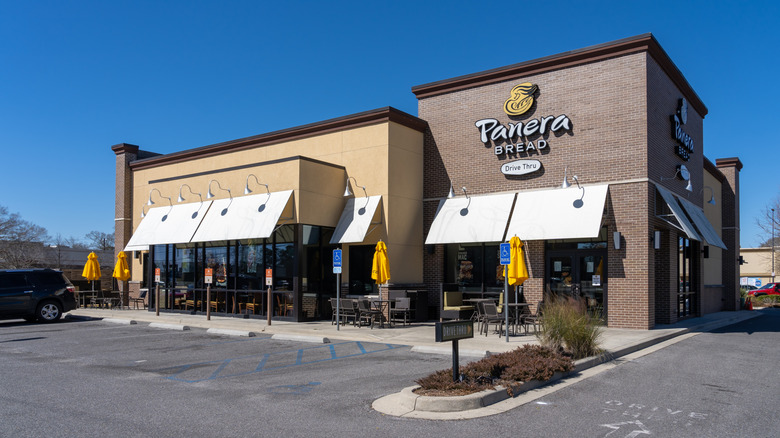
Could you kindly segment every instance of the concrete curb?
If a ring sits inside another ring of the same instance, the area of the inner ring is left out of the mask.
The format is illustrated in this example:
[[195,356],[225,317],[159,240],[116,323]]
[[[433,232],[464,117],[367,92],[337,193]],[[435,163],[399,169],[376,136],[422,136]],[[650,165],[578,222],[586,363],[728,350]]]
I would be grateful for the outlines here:
[[149,327],[155,328],[175,330],[181,331],[190,330],[190,327],[185,325],[174,324],[162,323],[153,322],[149,324]]
[[[445,347],[429,346],[422,345],[420,346],[413,346],[411,351],[420,353],[429,354],[452,355],[452,347],[450,346]],[[459,356],[477,357],[482,358],[489,356],[492,352],[485,350],[459,350]]]
[[301,335],[287,334],[276,334],[272,335],[272,340],[296,341],[301,342],[305,342],[327,344],[331,343],[330,339],[326,337],[312,336]]
[[[459,413],[481,409],[511,398],[515,398],[524,393],[553,383],[572,375],[578,374],[583,371],[628,355],[679,336],[693,332],[703,332],[734,324],[754,317],[759,315],[738,314],[733,317],[711,322],[688,328],[682,328],[658,337],[596,356],[575,361],[575,367],[573,371],[566,373],[557,373],[548,381],[530,381],[517,385],[513,385],[508,388],[501,387],[463,396],[444,397],[426,396],[417,395],[413,392],[419,385],[404,388],[400,393],[391,394],[375,401],[372,405],[374,409],[387,415],[402,416],[433,413]],[[443,354],[451,353],[451,349],[421,346],[413,347],[413,351]],[[490,352],[484,352],[486,357]]]
[[129,319],[107,318],[103,318],[102,321],[104,322],[116,324],[128,325],[132,325],[137,324],[137,321]]
[[206,330],[208,334],[225,335],[231,336],[248,337],[254,337],[256,333],[249,331],[236,330],[215,328],[210,328]]

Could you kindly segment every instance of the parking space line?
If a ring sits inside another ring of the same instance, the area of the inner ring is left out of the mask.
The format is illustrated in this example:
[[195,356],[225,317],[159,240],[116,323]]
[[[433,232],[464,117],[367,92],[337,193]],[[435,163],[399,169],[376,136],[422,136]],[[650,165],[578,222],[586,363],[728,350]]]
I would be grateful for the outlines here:
[[[166,379],[189,383],[195,383],[210,380],[240,376],[274,370],[360,356],[407,347],[403,345],[369,343],[382,346],[377,349],[367,349],[363,342],[357,341],[346,341],[341,343],[261,354],[181,365],[155,370],[155,372],[165,373],[170,371],[174,372],[164,377]],[[242,362],[257,360],[257,364],[250,367],[249,371],[241,371]],[[346,352],[339,354],[337,347],[348,349],[354,346],[359,352]],[[328,347],[329,357],[318,357],[316,352]],[[285,364],[285,355],[290,356],[294,354]],[[315,355],[306,361],[306,354]],[[273,363],[268,363],[271,358],[278,359]],[[237,368],[230,373],[229,367]],[[188,375],[196,372],[200,375]]]

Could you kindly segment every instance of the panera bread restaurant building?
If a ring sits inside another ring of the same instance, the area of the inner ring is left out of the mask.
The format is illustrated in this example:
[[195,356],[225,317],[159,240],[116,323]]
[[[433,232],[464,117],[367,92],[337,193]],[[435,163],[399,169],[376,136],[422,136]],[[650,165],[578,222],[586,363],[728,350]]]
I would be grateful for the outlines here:
[[[438,319],[444,290],[491,296],[503,290],[503,274],[497,246],[515,235],[523,240],[530,275],[519,295],[534,307],[550,296],[573,296],[611,327],[648,328],[707,313],[738,308],[739,159],[708,160],[703,154],[703,122],[707,108],[651,34],[635,37],[411,88],[419,102],[418,118],[389,107],[304,126],[165,155],[152,154],[127,143],[113,146],[117,158],[116,247],[133,253],[131,294],[156,284],[155,269],[159,269],[162,309],[200,313],[206,311],[260,318],[270,310],[273,317],[298,321],[330,318],[329,298],[336,295],[336,278],[332,268],[332,249],[344,249],[341,294],[355,296],[415,292],[417,319]],[[370,278],[373,248],[380,239],[387,243],[391,280],[379,290]],[[213,271],[212,300],[204,300],[204,268]],[[272,309],[266,309],[266,281],[272,282]]]

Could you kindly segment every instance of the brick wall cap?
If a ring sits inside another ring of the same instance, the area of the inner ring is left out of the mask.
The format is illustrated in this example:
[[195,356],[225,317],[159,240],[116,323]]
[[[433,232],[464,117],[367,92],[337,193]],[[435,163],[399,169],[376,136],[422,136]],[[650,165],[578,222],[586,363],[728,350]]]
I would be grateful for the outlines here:
[[743,165],[738,157],[732,157],[728,158],[716,159],[716,164],[718,168],[732,167],[736,167],[736,171],[741,171]]

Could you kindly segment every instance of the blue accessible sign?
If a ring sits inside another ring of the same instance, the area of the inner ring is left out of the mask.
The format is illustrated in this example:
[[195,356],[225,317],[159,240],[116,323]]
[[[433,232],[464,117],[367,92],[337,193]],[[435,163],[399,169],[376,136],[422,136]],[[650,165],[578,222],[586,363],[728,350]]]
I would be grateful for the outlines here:
[[341,273],[342,263],[342,250],[340,249],[334,249],[333,252],[333,273],[339,274]]
[[511,253],[510,244],[508,243],[501,243],[500,246],[500,264],[503,265],[507,265],[511,264]]

